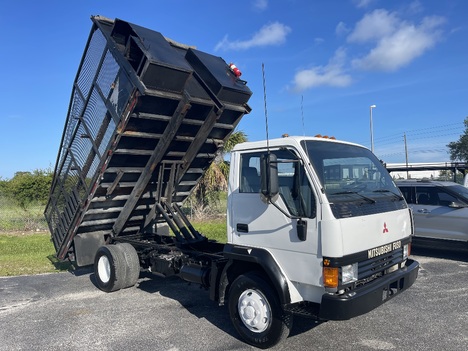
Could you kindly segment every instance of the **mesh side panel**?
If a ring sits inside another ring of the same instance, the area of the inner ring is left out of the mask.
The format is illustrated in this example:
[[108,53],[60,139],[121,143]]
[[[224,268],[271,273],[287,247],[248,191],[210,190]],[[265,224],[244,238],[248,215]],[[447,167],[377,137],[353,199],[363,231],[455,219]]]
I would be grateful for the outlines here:
[[86,162],[87,157],[92,147],[92,145],[87,136],[87,132],[84,125],[80,124],[78,127],[78,134],[71,146],[71,151],[76,161],[77,165],[82,170]]
[[[101,97],[93,87],[94,82],[104,54],[107,42],[100,30],[96,30],[93,34],[84,56],[72,93],[72,98],[65,128],[58,164],[60,168],[56,170],[54,187],[51,192],[49,205],[45,212],[53,237],[54,245],[57,251],[62,244],[79,210],[80,206],[87,196],[89,187],[99,165],[100,159],[93,149],[93,140],[97,137],[107,110]],[[117,66],[106,75],[106,80],[102,85],[101,89],[113,79],[117,74]],[[109,93],[110,87],[104,89],[105,94]],[[111,136],[107,136],[106,142],[107,144]],[[107,135],[106,131],[102,131],[103,136]]]
[[116,128],[116,126],[113,120],[111,120],[104,134],[101,142],[99,146],[99,153],[105,157],[104,153],[105,153],[108,147],[108,145],[111,140],[113,134]]
[[109,101],[113,107],[113,111],[114,110],[118,116],[121,116],[126,106],[131,95],[132,89],[133,91],[133,86],[124,72],[120,71],[112,87],[109,98]]
[[73,216],[76,211],[79,204],[75,199],[70,198],[73,194],[73,189],[75,189],[80,181],[79,174],[72,164],[71,161],[71,154],[67,158],[65,164],[67,166],[62,168],[62,172],[59,176],[59,181],[53,192],[51,197],[55,202],[54,206],[50,206],[46,211],[46,216],[48,220],[51,231],[54,233],[54,245],[57,250],[59,244],[63,239],[66,232],[69,228],[72,222]]
[[93,89],[92,93],[85,112],[83,120],[89,130],[92,135],[89,136],[91,140],[95,141],[97,137],[104,118],[107,112],[107,109],[104,103],[96,89]]
[[64,132],[64,138],[59,159],[61,162],[65,156],[66,149],[71,145],[73,136],[78,123],[78,119],[82,114],[85,102],[92,87],[92,83],[95,77],[100,62],[100,58],[106,45],[106,41],[102,33],[98,30],[93,33],[93,34],[86,52],[84,58],[77,80],[76,84],[73,89],[71,106],[67,120],[67,125]]
[[92,184],[93,177],[96,175],[100,162],[101,158],[97,155],[95,155],[89,168],[85,179],[88,190],[89,189],[91,184]]
[[98,69],[103,53],[103,51],[106,46],[106,40],[100,30],[94,32],[84,59],[77,82],[77,85],[83,94],[84,97],[87,98],[90,91]]
[[111,89],[115,88],[115,83],[117,75],[119,70],[119,66],[112,55],[108,50],[105,55],[104,61],[100,71],[97,79],[97,83],[103,94],[106,99],[109,95]]
[[77,124],[78,124],[79,116],[81,116],[84,106],[84,102],[80,93],[78,89],[73,89],[73,96],[70,114],[68,120],[68,121],[64,135],[63,146],[62,144],[61,154],[59,159],[62,160],[66,153],[67,149],[71,143]]

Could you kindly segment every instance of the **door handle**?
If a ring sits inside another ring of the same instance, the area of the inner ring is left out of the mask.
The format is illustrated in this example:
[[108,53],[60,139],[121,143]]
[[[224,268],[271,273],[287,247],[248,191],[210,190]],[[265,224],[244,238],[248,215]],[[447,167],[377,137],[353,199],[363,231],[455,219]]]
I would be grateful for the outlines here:
[[236,227],[238,232],[248,233],[249,232],[248,225],[249,224],[239,223],[238,223]]
[[419,209],[418,212],[421,213],[428,213],[431,212],[426,209]]

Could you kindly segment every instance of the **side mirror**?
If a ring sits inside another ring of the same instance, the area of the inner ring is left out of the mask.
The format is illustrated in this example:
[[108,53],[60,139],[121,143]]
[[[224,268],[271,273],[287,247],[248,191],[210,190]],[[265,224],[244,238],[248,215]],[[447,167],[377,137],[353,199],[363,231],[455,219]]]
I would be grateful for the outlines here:
[[261,193],[266,197],[270,199],[275,196],[279,193],[278,176],[277,158],[276,155],[268,153],[262,155],[260,165],[261,187]]
[[467,207],[465,205],[460,202],[456,201],[454,201],[449,203],[448,207],[456,209]]

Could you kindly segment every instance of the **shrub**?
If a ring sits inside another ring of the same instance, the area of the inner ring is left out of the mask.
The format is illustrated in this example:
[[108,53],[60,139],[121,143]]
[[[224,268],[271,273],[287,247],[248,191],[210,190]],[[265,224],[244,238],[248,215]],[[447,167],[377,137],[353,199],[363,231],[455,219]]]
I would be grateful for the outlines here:
[[45,205],[47,201],[53,177],[53,173],[49,170],[36,170],[32,172],[17,172],[13,178],[7,182],[7,184],[2,185],[3,191],[8,196],[12,197],[18,205],[25,209],[28,205],[37,203],[40,204]]

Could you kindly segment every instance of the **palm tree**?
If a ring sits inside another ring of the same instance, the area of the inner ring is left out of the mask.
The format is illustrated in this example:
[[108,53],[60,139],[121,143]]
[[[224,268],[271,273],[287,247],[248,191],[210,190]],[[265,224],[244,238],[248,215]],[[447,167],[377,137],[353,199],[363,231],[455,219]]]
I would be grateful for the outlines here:
[[218,156],[214,160],[206,171],[201,180],[194,189],[191,197],[193,208],[193,202],[200,208],[202,212],[211,204],[213,204],[219,201],[219,193],[227,190],[229,171],[229,162],[225,160],[226,153],[230,152],[237,144],[247,141],[247,135],[242,131],[234,131],[229,137]]

